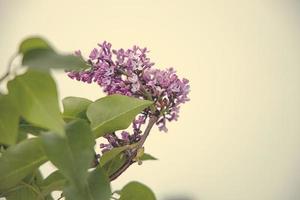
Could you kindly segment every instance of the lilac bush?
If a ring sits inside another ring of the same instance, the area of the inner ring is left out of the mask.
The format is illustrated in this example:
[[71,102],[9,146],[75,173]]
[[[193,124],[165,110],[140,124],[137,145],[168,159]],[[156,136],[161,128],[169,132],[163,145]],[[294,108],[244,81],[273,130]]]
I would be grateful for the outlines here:
[[[172,68],[162,70],[154,68],[154,64],[147,55],[149,51],[145,48],[134,46],[130,49],[125,50],[121,49],[115,50],[110,43],[105,41],[101,44],[98,44],[98,48],[94,48],[86,61],[91,67],[83,71],[69,71],[68,76],[73,79],[87,83],[95,82],[103,88],[103,91],[109,95],[114,94],[120,94],[153,101],[155,102],[155,108],[146,110],[138,116],[133,122],[133,133],[131,134],[124,130],[119,138],[114,132],[105,136],[110,144],[101,144],[101,148],[106,151],[114,147],[122,146],[126,144],[131,144],[140,140],[141,128],[149,116],[154,114],[159,116],[156,123],[160,131],[167,132],[166,121],[173,121],[178,119],[180,106],[187,101],[189,101],[188,95],[190,90],[189,82],[186,78],[181,79],[177,76],[176,71]],[[75,54],[83,58],[80,51],[76,51]]]
[[[190,88],[188,79],[179,79],[173,67],[163,70],[155,68],[148,56],[148,49],[135,46],[126,50],[122,49],[112,50],[110,43],[104,42],[91,51],[88,59],[84,58],[79,50],[75,52],[76,56],[67,54],[59,54],[45,39],[38,37],[30,37],[21,42],[17,52],[9,61],[6,73],[0,77],[0,81],[11,79],[7,84],[8,91],[4,93],[0,92],[0,125],[0,198],[13,199],[23,199],[24,195],[29,199],[52,199],[51,192],[56,191],[61,191],[61,198],[72,200],[100,199],[104,200],[119,199],[140,199],[145,196],[149,200],[156,200],[155,195],[150,188],[143,184],[132,180],[120,190],[112,191],[111,182],[115,180],[134,163],[140,164],[146,160],[156,160],[153,156],[144,152],[144,144],[153,126],[157,125],[160,131],[167,132],[167,122],[178,120],[180,106],[187,101]],[[62,100],[63,111],[60,110],[56,86],[49,69],[64,69],[72,79],[89,83],[98,83],[107,95],[94,101],[81,97],[67,97]],[[41,176],[40,166],[49,161],[58,169],[46,177]],[[26,70],[22,74],[15,73],[12,67],[15,58],[21,56],[20,67],[26,66]],[[101,156],[94,151],[97,138],[104,138],[109,142],[100,144]],[[132,131],[127,129],[132,123]]]

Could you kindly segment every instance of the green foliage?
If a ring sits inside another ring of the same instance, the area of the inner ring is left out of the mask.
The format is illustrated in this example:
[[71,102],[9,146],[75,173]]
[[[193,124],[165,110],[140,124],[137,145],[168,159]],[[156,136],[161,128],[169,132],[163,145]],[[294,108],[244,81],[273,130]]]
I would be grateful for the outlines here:
[[88,106],[93,102],[89,100],[84,98],[78,97],[67,97],[62,100],[64,110],[63,115],[64,118],[67,119],[73,119],[80,118],[85,119],[87,118],[86,113]]
[[73,185],[71,185],[64,190],[67,199],[78,200],[93,200],[98,199],[109,200],[111,196],[111,190],[109,181],[107,176],[104,170],[101,167],[97,168],[91,172],[89,174],[87,178],[87,184],[84,191],[82,191],[78,188],[77,188]]
[[51,193],[53,191],[59,191],[63,190],[63,189],[67,182],[65,178],[60,172],[59,169],[51,174],[46,178],[43,180],[39,186],[43,194],[43,195],[47,195]]
[[0,158],[0,191],[6,189],[10,188],[16,185],[25,177],[33,171],[37,169],[40,165],[47,161],[47,157],[46,157],[41,145],[41,140],[38,138],[28,139],[23,141],[16,145],[9,147],[3,154]]
[[37,136],[38,136],[43,132],[47,131],[47,129],[36,126],[28,122],[21,118],[19,124],[19,135],[20,137],[20,132],[31,134]]
[[[27,187],[27,185],[21,185],[17,190],[10,192],[5,196],[7,200],[20,200],[18,199],[27,200],[40,199],[42,198],[38,198],[38,194],[33,191],[38,189],[32,186]],[[29,187],[33,187],[34,188],[29,188]]]
[[9,96],[5,95],[6,96],[0,96],[0,144],[11,145],[11,144],[15,144],[17,140],[18,130],[19,113],[15,108],[15,107],[12,103]]
[[87,176],[87,171],[90,166],[91,165],[94,153],[94,149],[93,148],[95,143],[92,136],[89,125],[85,121],[81,120],[73,121],[66,125],[66,136],[62,137],[52,132],[49,132],[42,135],[42,139],[46,154],[51,162],[55,165],[66,178],[70,182],[80,189],[86,186],[84,182]]
[[66,69],[79,69],[88,68],[89,66],[82,60],[80,58],[73,55],[62,55],[58,54],[52,50],[46,49],[33,49],[35,50],[31,50],[25,54],[24,54],[22,62],[23,65],[28,66],[32,68],[41,69],[43,70],[51,68]]
[[32,50],[37,49],[44,49],[53,50],[53,49],[48,43],[46,40],[40,37],[31,37],[24,39],[21,43],[19,47],[19,53],[24,55]]
[[88,183],[93,199],[109,199],[111,196],[111,189],[108,177],[104,170],[100,167],[97,168],[89,174],[88,179]]
[[126,161],[126,159],[125,155],[120,153],[120,154],[117,155],[112,159],[106,163],[102,166],[103,168],[110,177],[113,173],[115,173]]
[[[113,131],[125,129],[130,125],[137,114],[154,103],[153,102],[120,95],[113,95],[102,98],[95,102],[79,97],[68,97],[62,100],[64,111],[60,112],[56,85],[50,73],[50,68],[72,69],[89,67],[81,58],[71,55],[64,55],[57,53],[47,41],[39,37],[31,37],[22,42],[18,50],[19,55],[23,55],[22,64],[29,67],[27,71],[8,82],[8,94],[0,96],[0,198],[4,197],[9,200],[30,200],[34,199],[49,200],[53,199],[50,194],[54,191],[62,191],[67,200],[110,200],[112,195],[109,176],[116,172],[128,159],[124,152],[136,148],[137,144],[128,145],[111,150],[102,156],[99,165],[95,166],[91,165],[96,162],[94,149],[95,139]],[[132,182],[125,186],[121,192],[121,199],[126,200],[142,199],[151,200],[156,198],[150,189],[140,183]],[[48,161],[57,167],[57,170],[44,179],[39,171],[39,167]],[[142,154],[139,160],[156,160],[150,154]]]
[[156,199],[154,194],[151,189],[146,186],[145,185],[135,181],[133,181],[124,186],[120,193],[120,200],[142,200],[140,199],[147,200],[154,200]]
[[18,143],[24,140],[28,137],[28,133],[26,131],[20,130],[19,130],[17,134],[18,134],[17,137],[18,135],[17,142]]
[[90,104],[87,110],[87,116],[91,122],[91,126],[94,133],[97,137],[103,136],[105,133],[109,133],[115,131],[125,129],[131,124],[135,116],[143,110],[153,104],[153,101],[142,100],[126,96],[118,95],[111,95],[100,99],[95,102]]
[[66,69],[70,70],[73,69],[84,69],[89,67],[82,59],[76,56],[72,55],[66,55],[57,53],[46,40],[38,37],[31,37],[33,38],[28,38],[24,40],[21,44],[19,48],[19,53],[23,54],[22,64],[29,67],[41,70],[47,70],[51,68]]
[[140,157],[140,160],[144,161],[149,160],[158,160],[158,159],[149,154],[145,153]]
[[61,117],[58,102],[57,95],[56,86],[54,81],[50,75],[46,73],[37,71],[29,70],[25,74],[18,76],[13,80],[8,83],[8,88],[13,101],[14,101],[17,108],[21,114],[25,119],[33,124],[56,131],[58,134],[63,135],[64,133],[63,125],[64,123]]
[[39,170],[37,170],[25,177],[18,185],[7,192],[5,194],[6,199],[17,200],[19,199],[24,200],[40,199],[41,200],[50,200],[53,198],[49,195],[43,195],[40,189],[39,185],[43,179],[43,178]]
[[103,166],[112,160],[122,152],[130,147],[128,146],[124,146],[122,147],[114,148],[111,150],[103,154],[100,160],[100,166]]
[[[93,149],[95,142],[94,142],[92,133],[88,124],[82,120],[75,120],[66,125],[66,137],[61,137],[56,134],[50,133],[46,133],[42,135],[42,138],[46,153],[51,162],[58,168],[64,177],[68,180],[69,184],[64,190],[67,197],[71,199],[93,199],[101,197],[107,197],[106,200],[110,195],[110,188],[108,179],[100,167],[88,174],[88,169],[91,165],[94,153]],[[103,194],[98,192],[104,190]],[[97,186],[103,186],[98,189]]]

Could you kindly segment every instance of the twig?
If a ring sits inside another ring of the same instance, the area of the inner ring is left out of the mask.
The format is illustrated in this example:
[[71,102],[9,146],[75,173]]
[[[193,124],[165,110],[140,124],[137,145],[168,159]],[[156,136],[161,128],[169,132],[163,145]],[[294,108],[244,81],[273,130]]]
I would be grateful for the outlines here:
[[133,159],[136,157],[138,149],[142,148],[153,126],[156,122],[158,118],[157,116],[153,115],[152,115],[149,120],[149,122],[135,150],[123,165],[115,172],[109,177],[110,181],[112,181],[119,177],[128,167],[134,163]]
[[12,55],[9,60],[6,73],[1,76],[0,79],[0,83],[7,78],[10,74],[12,66],[12,64],[14,60],[18,55],[17,53],[16,53]]

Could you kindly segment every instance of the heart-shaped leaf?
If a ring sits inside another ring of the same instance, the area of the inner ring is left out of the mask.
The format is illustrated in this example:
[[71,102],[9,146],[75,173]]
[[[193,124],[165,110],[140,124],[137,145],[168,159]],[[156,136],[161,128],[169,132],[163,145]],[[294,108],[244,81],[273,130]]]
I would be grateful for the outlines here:
[[8,83],[8,87],[11,97],[18,109],[22,116],[29,122],[38,126],[52,130],[62,135],[64,134],[64,127],[63,129],[64,122],[62,119],[60,112],[57,98],[57,94],[55,82],[49,74],[37,71],[29,70],[25,74],[18,76],[13,80]]

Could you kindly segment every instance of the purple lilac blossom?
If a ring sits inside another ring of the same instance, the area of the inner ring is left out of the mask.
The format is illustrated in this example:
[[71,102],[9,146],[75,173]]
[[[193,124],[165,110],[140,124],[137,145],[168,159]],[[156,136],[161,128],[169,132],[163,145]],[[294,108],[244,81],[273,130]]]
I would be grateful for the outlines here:
[[[98,48],[94,48],[91,52],[86,62],[92,67],[83,71],[69,71],[68,76],[79,81],[90,83],[94,82],[100,85],[105,93],[109,95],[114,94],[121,94],[138,98],[151,100],[155,102],[156,113],[159,113],[159,117],[156,123],[160,131],[167,132],[166,121],[174,121],[178,120],[180,105],[190,100],[188,96],[190,89],[189,82],[186,78],[181,79],[176,75],[176,71],[172,68],[162,70],[153,68],[154,64],[147,55],[148,51],[147,48],[141,48],[137,46],[126,50],[122,49],[114,50],[111,49],[112,45],[105,41],[101,44],[98,44]],[[142,125],[146,123],[147,117],[152,114],[150,108],[136,117],[133,123],[133,134],[123,131],[119,137],[114,133],[108,133],[105,137],[110,144],[101,144],[102,151],[106,151],[116,147],[137,142],[140,138],[141,130]],[[75,55],[82,57],[80,50],[75,52]]]

